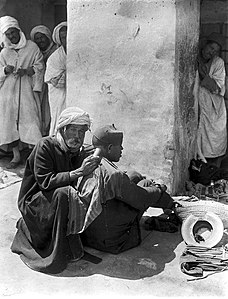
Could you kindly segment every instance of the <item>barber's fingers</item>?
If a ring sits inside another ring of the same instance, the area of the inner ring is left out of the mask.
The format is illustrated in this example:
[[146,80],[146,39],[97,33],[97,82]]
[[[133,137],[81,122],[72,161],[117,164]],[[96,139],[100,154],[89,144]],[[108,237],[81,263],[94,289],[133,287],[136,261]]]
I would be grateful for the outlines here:
[[91,168],[96,168],[99,164],[99,162],[95,161],[89,161],[91,162],[87,162],[84,166],[84,167]]
[[89,162],[82,167],[83,175],[85,176],[90,174],[91,173],[98,167],[99,163],[93,162]]
[[84,168],[88,168],[88,167],[92,168],[94,167],[96,168],[100,163],[101,159],[98,157],[89,156],[88,158],[87,156],[86,160],[85,158],[82,164],[83,169]]
[[86,157],[83,162],[83,163],[90,162],[95,162],[100,163],[101,158],[97,156],[89,155],[91,156]]

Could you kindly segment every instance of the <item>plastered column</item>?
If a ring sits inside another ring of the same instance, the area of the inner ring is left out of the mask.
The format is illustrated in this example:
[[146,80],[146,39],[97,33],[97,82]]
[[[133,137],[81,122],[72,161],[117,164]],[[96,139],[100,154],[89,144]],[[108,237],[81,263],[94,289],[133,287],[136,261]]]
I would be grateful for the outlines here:
[[[125,170],[133,168],[145,175],[159,181],[166,183],[171,191],[173,182],[173,163],[176,153],[174,132],[175,128],[175,104],[177,92],[175,88],[176,70],[175,66],[176,52],[176,9],[175,2],[170,0],[162,1],[117,1],[109,0],[105,1],[91,0],[84,1],[68,0],[68,47],[67,78],[67,106],[78,106],[89,112],[93,120],[92,130],[101,125],[114,123],[116,127],[124,132],[124,145],[123,157],[118,165]],[[90,142],[90,136],[86,140]]]

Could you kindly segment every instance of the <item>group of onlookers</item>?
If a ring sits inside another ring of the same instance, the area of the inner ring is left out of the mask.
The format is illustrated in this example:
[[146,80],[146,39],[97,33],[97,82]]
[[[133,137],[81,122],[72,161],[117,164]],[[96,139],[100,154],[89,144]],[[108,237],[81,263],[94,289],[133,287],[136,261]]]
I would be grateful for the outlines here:
[[16,19],[10,16],[2,16],[0,20],[1,43],[0,62],[0,146],[5,152],[13,151],[13,158],[7,166],[7,168],[16,168],[21,161],[20,150],[27,146],[32,147],[37,144],[41,137],[55,133],[56,122],[61,111],[65,108],[66,94],[66,48],[67,22],[62,22],[55,27],[52,34],[50,30],[44,25],[40,25],[33,28],[30,34],[31,40],[27,40]]

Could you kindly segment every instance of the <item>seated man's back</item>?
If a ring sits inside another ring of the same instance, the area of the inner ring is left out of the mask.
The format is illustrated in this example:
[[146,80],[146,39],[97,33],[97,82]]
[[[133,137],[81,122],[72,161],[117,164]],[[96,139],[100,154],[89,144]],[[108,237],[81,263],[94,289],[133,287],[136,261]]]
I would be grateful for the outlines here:
[[141,187],[129,179],[126,173],[122,172],[113,162],[118,162],[120,158],[123,149],[122,145],[123,133],[116,130],[114,126],[105,126],[95,131],[92,142],[95,147],[100,149],[102,158],[100,166],[91,174],[87,177],[83,179],[78,189],[82,191],[90,190],[99,201],[102,206],[102,211],[81,235],[83,244],[104,251],[112,253],[118,253],[139,245],[141,240],[139,221],[144,211],[150,206],[165,208],[171,208],[173,204],[172,198],[165,192],[151,183],[149,187],[147,182],[147,187],[143,187],[143,181],[140,182]]

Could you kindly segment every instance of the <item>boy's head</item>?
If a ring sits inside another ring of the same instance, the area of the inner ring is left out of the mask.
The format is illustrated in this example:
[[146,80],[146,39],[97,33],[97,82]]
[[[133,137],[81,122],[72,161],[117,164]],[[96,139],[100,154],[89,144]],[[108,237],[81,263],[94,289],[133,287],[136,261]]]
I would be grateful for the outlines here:
[[102,149],[101,150],[101,156],[102,156],[108,159],[109,161],[114,162],[118,162],[120,159],[122,152],[123,148],[122,146],[123,136],[123,132],[117,130],[114,125],[108,125],[101,127],[97,128],[93,134],[92,142],[94,147]]

